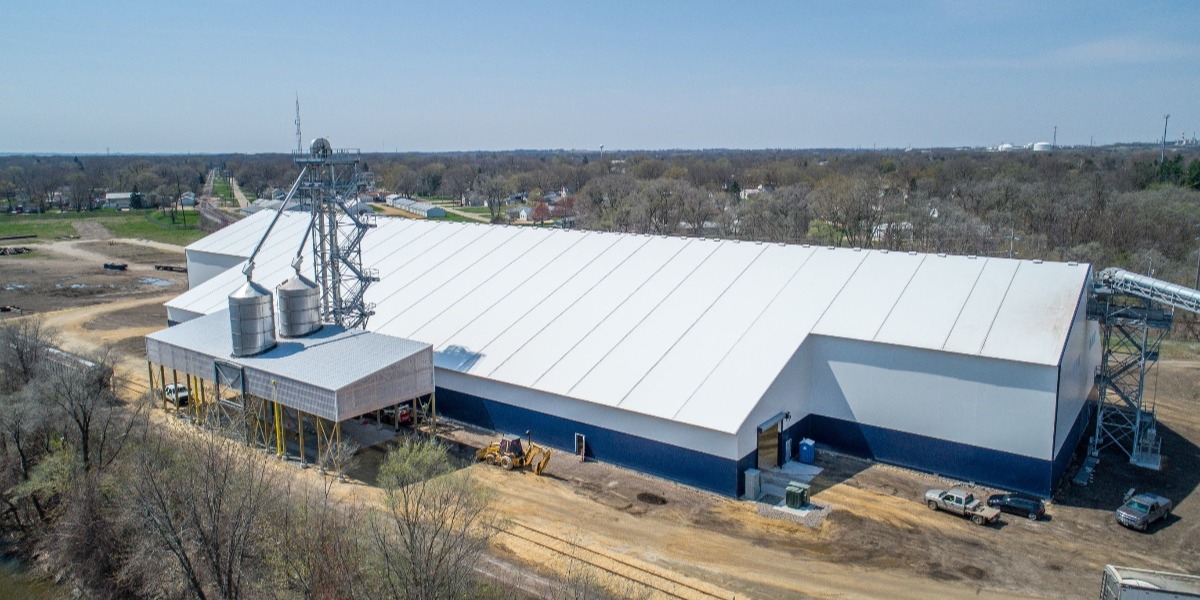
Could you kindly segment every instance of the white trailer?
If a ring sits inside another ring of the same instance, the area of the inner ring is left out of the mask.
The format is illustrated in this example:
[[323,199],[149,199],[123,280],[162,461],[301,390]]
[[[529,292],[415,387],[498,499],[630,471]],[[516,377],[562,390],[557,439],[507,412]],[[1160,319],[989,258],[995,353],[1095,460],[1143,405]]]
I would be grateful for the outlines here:
[[1148,600],[1193,599],[1200,598],[1200,576],[1164,572],[1107,565],[1105,566],[1100,600]]

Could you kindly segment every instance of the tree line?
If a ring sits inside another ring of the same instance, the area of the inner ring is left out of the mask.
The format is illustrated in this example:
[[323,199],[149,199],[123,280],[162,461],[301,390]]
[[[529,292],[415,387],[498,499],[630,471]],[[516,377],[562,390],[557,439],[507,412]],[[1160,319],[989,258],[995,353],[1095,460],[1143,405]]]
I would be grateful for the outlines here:
[[[128,405],[114,391],[120,386],[110,352],[75,357],[57,350],[60,335],[33,318],[0,324],[0,551],[16,553],[53,578],[65,595],[99,599],[136,598],[255,599],[309,598],[374,599],[508,598],[523,595],[508,581],[484,580],[476,568],[500,525],[491,500],[440,440],[415,436],[388,452],[378,474],[383,501],[339,501],[331,492],[336,480],[330,476],[318,487],[289,476],[293,468],[239,442],[240,427],[202,429],[185,425],[152,408],[148,399]],[[600,598],[638,596],[640,590],[619,591],[594,572],[566,569],[566,575],[546,578],[539,594],[560,598]]]
[[[504,203],[518,193],[536,205],[543,193],[566,191],[573,226],[599,230],[696,236],[1090,262],[1100,267],[1118,266],[1193,285],[1200,220],[1200,155],[1194,147],[1174,148],[1161,162],[1156,148],[1131,146],[1056,150],[1049,152],[782,150],[591,153],[557,151],[367,154],[363,157],[381,189],[410,196],[447,198],[490,207],[492,221],[505,221]],[[198,191],[208,166],[229,171],[249,194],[267,195],[272,188],[288,188],[297,171],[288,154],[192,157],[0,157],[0,200],[51,197],[56,189],[85,197],[97,189],[144,190],[150,203],[177,198],[180,191]],[[539,221],[560,214],[541,210]]]

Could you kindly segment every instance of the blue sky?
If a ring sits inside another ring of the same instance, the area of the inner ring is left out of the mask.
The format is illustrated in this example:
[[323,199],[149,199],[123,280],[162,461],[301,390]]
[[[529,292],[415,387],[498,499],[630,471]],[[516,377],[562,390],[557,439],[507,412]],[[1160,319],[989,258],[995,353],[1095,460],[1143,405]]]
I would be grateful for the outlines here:
[[294,100],[299,93],[305,139],[324,134],[338,147],[409,151],[540,149],[780,148],[972,146],[1049,141],[1057,124],[1060,145],[1154,140],[1161,136],[1163,114],[1171,113],[1169,138],[1200,129],[1200,2],[899,1],[889,2],[694,2],[223,2],[10,2],[0,23],[0,152],[282,152],[294,146]]

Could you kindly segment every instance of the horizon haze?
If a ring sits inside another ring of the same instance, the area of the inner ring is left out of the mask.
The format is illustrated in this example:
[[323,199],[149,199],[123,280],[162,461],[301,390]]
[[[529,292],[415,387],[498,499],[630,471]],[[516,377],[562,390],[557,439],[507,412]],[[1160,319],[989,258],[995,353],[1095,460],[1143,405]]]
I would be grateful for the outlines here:
[[372,152],[426,152],[533,149],[605,150],[948,147],[1051,142],[1057,125],[1059,146],[1158,141],[1163,134],[1163,115],[1169,113],[1168,141],[1195,137],[1200,114],[1191,100],[1200,95],[1200,47],[1194,32],[1200,13],[1197,3],[1038,2],[770,3],[739,5],[708,1],[626,5],[529,3],[519,5],[455,2],[426,6],[368,2],[353,10],[330,4],[155,3],[20,4],[9,7],[0,28],[0,50],[10,59],[0,64],[0,153],[284,153],[295,147],[295,101],[298,94],[305,140],[326,136],[336,145]]

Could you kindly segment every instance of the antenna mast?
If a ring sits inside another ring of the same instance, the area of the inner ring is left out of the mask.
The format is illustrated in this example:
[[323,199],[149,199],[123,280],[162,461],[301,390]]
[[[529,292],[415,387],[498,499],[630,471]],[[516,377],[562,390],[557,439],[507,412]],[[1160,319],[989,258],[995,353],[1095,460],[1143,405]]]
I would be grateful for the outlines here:
[[301,130],[300,110],[298,96],[297,92],[295,101],[296,111],[295,123],[296,129],[296,152],[300,153],[304,152]]
[[1167,133],[1167,129],[1170,115],[1167,113],[1164,117],[1164,131],[1162,141],[1162,148],[1160,154],[1160,164],[1165,163],[1165,154]]

